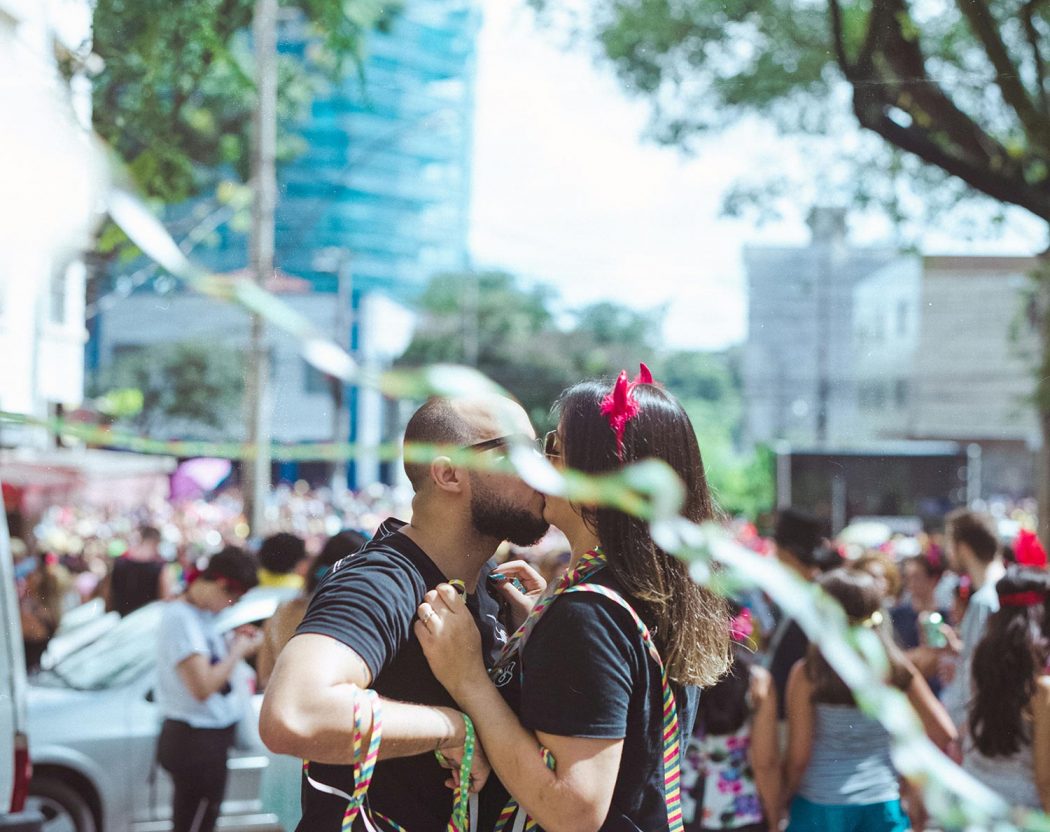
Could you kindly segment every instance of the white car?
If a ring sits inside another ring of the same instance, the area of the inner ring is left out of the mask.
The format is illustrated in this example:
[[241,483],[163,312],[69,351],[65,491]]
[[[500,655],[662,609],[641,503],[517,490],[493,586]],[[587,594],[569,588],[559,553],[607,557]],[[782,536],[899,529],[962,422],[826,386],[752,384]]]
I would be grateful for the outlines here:
[[[35,767],[28,804],[45,816],[44,832],[161,832],[171,829],[171,784],[167,773],[154,762],[162,717],[154,701],[156,644],[163,602],[156,602],[117,620],[101,635],[58,660],[54,666],[31,677],[28,701],[30,752]],[[249,718],[238,727],[238,741],[229,758],[229,778],[217,828],[242,832],[282,832],[276,814],[263,808],[262,779],[273,758],[258,739],[257,722],[262,693],[250,696]],[[219,626],[224,633],[247,623],[266,621],[274,612],[280,598],[266,593],[250,593],[219,615]],[[246,664],[239,670],[252,674]]]
[[3,623],[3,632],[0,636],[0,832],[39,832],[42,818],[33,811],[24,812],[31,771],[27,737],[27,718],[26,709],[27,689],[20,617],[15,588],[15,575],[6,518],[0,514],[0,619]]

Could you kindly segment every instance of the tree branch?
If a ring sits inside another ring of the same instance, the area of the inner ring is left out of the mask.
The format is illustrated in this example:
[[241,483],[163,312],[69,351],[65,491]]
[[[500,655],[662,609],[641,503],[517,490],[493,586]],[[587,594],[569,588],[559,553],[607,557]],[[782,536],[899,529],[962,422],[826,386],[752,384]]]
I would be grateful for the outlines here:
[[1031,143],[1045,155],[1050,149],[1050,124],[1033,104],[1021,80],[1019,69],[1012,60],[1000,33],[998,24],[984,0],[957,0],[957,5],[984,49],[995,70],[995,80],[1005,101],[1016,113]]
[[971,163],[990,169],[1019,169],[1018,165],[1002,145],[956,105],[927,71],[925,58],[917,34],[904,32],[902,28],[907,17],[907,8],[902,0],[876,0],[877,15],[872,15],[872,26],[879,29],[869,33],[870,48],[864,69],[865,89],[861,90],[854,83],[855,91],[870,99],[881,98],[883,114],[890,107],[896,107],[908,113],[930,135],[942,131],[963,152],[971,157]]
[[1039,44],[1040,34],[1034,22],[1034,15],[1042,0],[1029,0],[1022,7],[1021,13],[1026,35],[1032,54],[1036,78],[1036,90],[1040,112],[1045,116],[1050,116],[1050,101],[1048,97],[1046,85],[1046,69],[1041,48]]
[[837,60],[844,75],[848,80],[852,76],[853,68],[849,59],[846,48],[841,6],[837,0],[828,0],[829,10],[829,18],[833,45]]
[[854,97],[854,111],[861,125],[873,131],[898,148],[914,154],[923,160],[962,180],[976,190],[1000,201],[1020,206],[1043,219],[1050,221],[1050,192],[1030,185],[1020,175],[1011,176],[952,154],[946,150],[925,130],[912,126],[906,127],[894,121],[878,107],[865,106],[865,102]]

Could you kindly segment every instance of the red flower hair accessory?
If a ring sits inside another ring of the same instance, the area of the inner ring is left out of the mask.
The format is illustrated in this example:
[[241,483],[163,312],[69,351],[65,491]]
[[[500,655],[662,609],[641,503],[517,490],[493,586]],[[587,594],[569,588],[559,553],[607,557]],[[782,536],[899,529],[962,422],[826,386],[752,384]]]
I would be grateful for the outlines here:
[[1014,547],[1016,560],[1018,564],[1035,567],[1043,568],[1047,567],[1047,554],[1036,534],[1023,528],[1019,533]]
[[640,407],[633,395],[634,389],[640,384],[653,384],[653,377],[648,367],[641,362],[639,373],[633,381],[628,382],[626,370],[621,371],[614,384],[611,392],[601,401],[600,411],[607,419],[617,438],[617,457],[623,461],[623,439],[627,423],[638,414]]
[[731,619],[730,626],[730,635],[733,641],[738,642],[745,642],[749,640],[753,634],[754,628],[750,609],[744,607],[740,613]]

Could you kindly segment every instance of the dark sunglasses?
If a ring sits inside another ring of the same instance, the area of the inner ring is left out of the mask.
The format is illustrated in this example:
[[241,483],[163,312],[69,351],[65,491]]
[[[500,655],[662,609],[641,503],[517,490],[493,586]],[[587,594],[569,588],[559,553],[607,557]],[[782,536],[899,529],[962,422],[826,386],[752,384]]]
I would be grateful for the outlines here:
[[549,459],[553,459],[561,457],[561,451],[559,445],[557,430],[551,430],[545,436],[543,442],[543,453]]
[[478,452],[478,453],[506,446],[515,438],[510,435],[506,435],[485,440],[468,445],[462,447],[462,450]]
[[516,435],[507,435],[493,438],[468,445],[462,447],[462,450],[479,453],[498,448],[505,447],[514,442],[519,442],[525,445],[530,445],[537,449],[546,453],[547,442],[550,435],[544,439],[533,439],[525,435],[520,434]]

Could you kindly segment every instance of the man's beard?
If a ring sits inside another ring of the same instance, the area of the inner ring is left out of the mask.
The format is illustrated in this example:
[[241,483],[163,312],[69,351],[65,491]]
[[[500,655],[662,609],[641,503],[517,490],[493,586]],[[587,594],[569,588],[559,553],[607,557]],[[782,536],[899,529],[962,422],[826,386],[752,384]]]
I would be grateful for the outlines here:
[[477,477],[472,477],[471,515],[472,525],[478,533],[510,542],[516,545],[529,546],[539,541],[549,529],[549,524],[540,516],[535,515],[524,508],[511,503],[504,497],[488,487],[481,484]]

